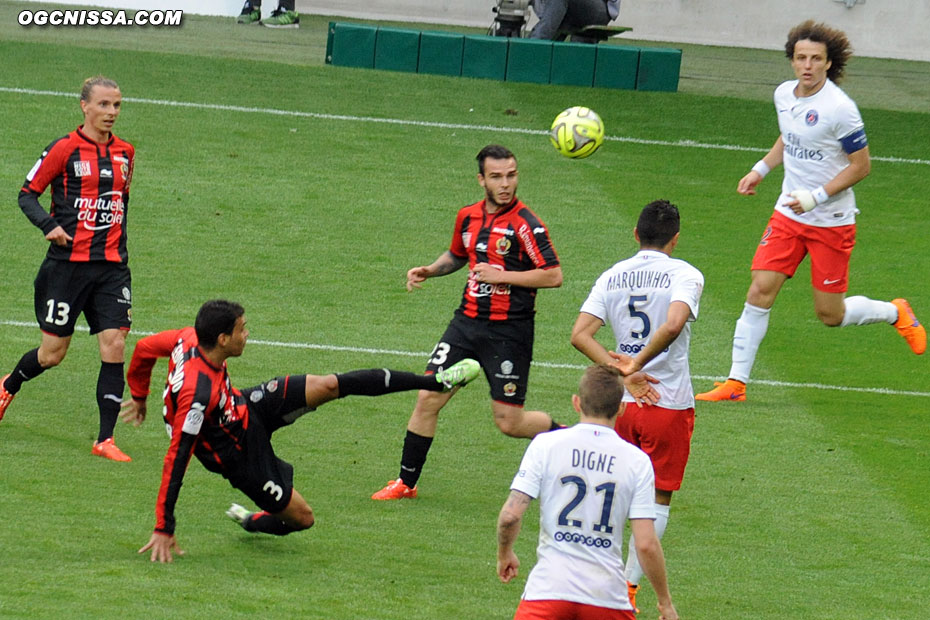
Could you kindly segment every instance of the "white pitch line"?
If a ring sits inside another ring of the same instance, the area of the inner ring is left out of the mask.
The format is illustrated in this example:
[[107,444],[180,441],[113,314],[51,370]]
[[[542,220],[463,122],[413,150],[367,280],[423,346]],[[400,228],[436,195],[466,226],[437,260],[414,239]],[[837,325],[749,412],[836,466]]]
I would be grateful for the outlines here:
[[[548,135],[548,131],[522,128],[386,118],[344,115],[231,105],[124,97],[123,101],[128,102],[173,107],[177,107],[247,113],[341,121],[387,124],[447,129],[502,132],[529,135]],[[674,141],[644,139],[621,136],[606,136],[604,140],[656,146],[767,153],[769,148],[753,147],[699,142],[687,139]],[[66,97],[76,99],[78,95],[71,93],[0,86],[0,92],[40,96]],[[930,165],[930,160],[889,156],[872,156],[871,160],[899,164]]]
[[[358,353],[424,358],[428,357],[429,352],[420,352],[362,347],[250,339],[249,343],[256,345],[295,349]],[[899,390],[887,388],[842,386],[816,383],[796,383],[772,380],[752,379],[750,384],[779,387],[800,388],[860,393],[868,393],[899,396],[930,397],[930,392]],[[588,365],[580,364],[560,363],[533,361],[533,366],[555,369],[584,370]],[[36,328],[36,323],[30,322],[7,320],[0,320],[0,325],[17,327]],[[139,336],[147,336],[156,333],[133,328],[132,334]],[[704,381],[718,380],[720,377],[692,375],[692,378]],[[76,326],[76,331],[89,332],[89,328],[85,326]]]

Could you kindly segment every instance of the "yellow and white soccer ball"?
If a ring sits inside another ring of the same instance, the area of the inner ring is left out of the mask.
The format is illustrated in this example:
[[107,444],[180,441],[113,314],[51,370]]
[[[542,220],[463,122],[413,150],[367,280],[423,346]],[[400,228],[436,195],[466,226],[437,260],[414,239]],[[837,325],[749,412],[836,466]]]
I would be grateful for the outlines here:
[[570,158],[582,158],[590,156],[602,145],[604,137],[604,125],[598,114],[589,108],[581,106],[574,106],[563,111],[554,119],[550,131],[550,141],[559,153]]

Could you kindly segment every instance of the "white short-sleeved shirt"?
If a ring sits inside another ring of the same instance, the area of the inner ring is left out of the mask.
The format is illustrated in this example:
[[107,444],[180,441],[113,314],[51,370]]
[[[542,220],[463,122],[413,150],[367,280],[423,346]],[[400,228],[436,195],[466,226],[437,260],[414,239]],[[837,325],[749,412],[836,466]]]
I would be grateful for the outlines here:
[[840,192],[809,212],[799,215],[783,205],[791,191],[802,189],[812,190],[830,181],[849,164],[848,154],[868,146],[862,118],[856,105],[836,84],[827,79],[823,87],[812,96],[798,98],[794,93],[798,80],[783,82],[775,89],[774,100],[781,135],[785,145],[783,154],[784,176],[782,192],[776,203],[776,210],[794,220],[811,226],[830,227],[853,224],[858,212],[852,187]]
[[529,444],[511,488],[540,500],[540,525],[537,561],[528,578],[523,596],[526,600],[563,600],[616,609],[632,609],[628,599],[622,557],[625,522],[629,519],[655,519],[655,497],[653,469],[648,456],[638,448],[622,440],[612,428],[595,424],[581,423],[569,428],[540,434]]
[[[599,277],[580,311],[590,314],[610,324],[615,336],[617,352],[634,356],[643,349],[655,332],[667,319],[670,304],[675,301],[685,302],[691,310],[691,317],[675,341],[646,365],[643,370],[661,381],[654,386],[660,394],[659,407],[680,410],[694,407],[694,398],[688,360],[692,321],[697,320],[704,279],[702,273],[688,263],[654,250],[642,250],[632,257],[617,263]],[[627,392],[623,401],[630,402],[634,400]]]

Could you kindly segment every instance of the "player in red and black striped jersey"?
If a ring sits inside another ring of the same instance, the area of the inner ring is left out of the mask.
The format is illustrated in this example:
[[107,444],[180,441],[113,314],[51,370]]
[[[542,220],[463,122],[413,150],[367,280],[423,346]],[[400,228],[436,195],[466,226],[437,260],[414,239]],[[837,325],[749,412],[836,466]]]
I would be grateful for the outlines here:
[[[126,245],[126,218],[134,159],[134,147],[111,132],[121,108],[121,91],[115,82],[99,75],[84,81],[80,101],[85,122],[73,132],[51,143],[28,174],[19,195],[19,205],[30,221],[41,230],[51,245],[35,280],[35,314],[42,332],[41,345],[25,354],[11,373],[0,379],[0,419],[22,384],[61,362],[67,353],[78,316],[83,313],[93,334],[97,335],[101,358],[96,394],[101,423],[92,454],[119,461],[132,460],[113,443],[113,433],[124,386],[123,371],[125,340],[131,321],[131,282]],[[39,196],[51,187],[51,205],[48,213],[39,202]]]
[[[426,371],[435,372],[466,357],[479,360],[489,383],[494,420],[500,430],[508,436],[528,438],[560,426],[545,412],[523,410],[533,348],[536,289],[560,287],[562,283],[562,271],[547,228],[540,218],[517,198],[518,174],[516,159],[511,151],[499,145],[488,145],[478,153],[478,181],[485,193],[485,199],[458,211],[450,247],[431,264],[410,269],[407,274],[407,290],[419,288],[425,279],[449,274],[467,265],[469,270],[462,301],[446,331],[432,352]],[[407,426],[399,477],[371,496],[378,501],[417,497],[416,485],[436,431],[439,412],[452,395],[421,392]]]
[[226,513],[248,531],[284,535],[313,526],[313,511],[293,485],[293,466],[275,456],[270,440],[272,433],[330,400],[350,395],[379,395],[408,390],[445,391],[476,378],[480,369],[476,360],[466,360],[438,375],[425,375],[386,369],[358,370],[342,374],[281,376],[241,391],[231,385],[225,360],[242,354],[248,335],[243,307],[233,302],[215,299],[202,305],[193,327],[167,331],[143,338],[136,345],[127,375],[132,398],[123,403],[123,420],[139,425],[145,420],[152,369],[158,358],[169,357],[169,370],[164,393],[164,418],[171,440],[164,462],[156,509],[155,533],[139,553],[151,550],[151,561],[172,561],[172,552],[180,552],[176,543],[174,509],[191,455],[196,456],[207,470],[223,475],[232,486],[242,491],[263,510],[253,513],[236,504]]

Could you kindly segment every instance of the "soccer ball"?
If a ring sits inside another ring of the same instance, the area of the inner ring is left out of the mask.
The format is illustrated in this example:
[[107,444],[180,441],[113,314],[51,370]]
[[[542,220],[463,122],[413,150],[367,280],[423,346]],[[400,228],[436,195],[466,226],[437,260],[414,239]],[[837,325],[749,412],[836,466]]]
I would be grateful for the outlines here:
[[602,145],[604,137],[604,125],[598,114],[589,108],[581,106],[574,106],[563,111],[554,119],[550,131],[550,140],[555,149],[564,156],[571,158],[582,158],[590,156]]

